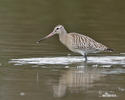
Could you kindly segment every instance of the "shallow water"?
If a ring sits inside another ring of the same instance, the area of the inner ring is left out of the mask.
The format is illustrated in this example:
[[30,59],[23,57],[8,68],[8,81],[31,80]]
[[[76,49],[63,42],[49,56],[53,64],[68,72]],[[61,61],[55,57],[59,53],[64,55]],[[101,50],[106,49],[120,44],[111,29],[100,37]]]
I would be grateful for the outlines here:
[[[68,65],[68,64],[81,63],[85,61],[85,59],[82,55],[81,57],[79,56],[66,56],[68,57],[64,56],[66,57],[52,57],[36,58],[27,58],[17,59],[13,59],[9,62],[11,63],[15,63],[15,65],[16,65],[20,64],[18,65],[31,64],[42,65],[53,64],[51,65],[55,64]],[[85,63],[96,64],[103,64],[101,65],[106,64],[108,64],[115,65],[113,64],[122,65],[124,66],[125,64],[125,56],[98,56],[100,57],[96,56],[97,57],[93,56],[95,57],[88,57],[88,61]]]
[[[64,100],[104,100],[102,99],[111,100],[124,100],[125,96],[125,45],[124,47],[125,39],[125,12],[124,14],[125,6],[124,7],[125,1],[111,0],[83,0],[79,0],[75,1],[67,0],[60,1],[54,0],[20,0],[22,1],[14,0],[1,0],[0,3],[0,100],[40,100],[44,98],[44,100],[53,100],[57,99]],[[63,24],[66,28],[68,32],[74,31],[83,34],[87,35],[104,44],[114,49],[114,52],[110,53],[88,54],[88,61],[84,63],[84,58],[80,55],[71,52],[64,46],[58,41],[58,36],[55,36],[47,40],[40,43],[41,44],[36,44],[36,41],[48,34],[52,31],[53,27],[58,24]]]

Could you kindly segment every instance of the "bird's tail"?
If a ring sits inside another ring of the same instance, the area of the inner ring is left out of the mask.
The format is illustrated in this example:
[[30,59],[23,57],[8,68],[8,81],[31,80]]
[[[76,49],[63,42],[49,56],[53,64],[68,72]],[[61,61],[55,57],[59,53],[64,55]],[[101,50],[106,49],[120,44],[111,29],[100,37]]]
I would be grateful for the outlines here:
[[113,52],[114,50],[110,48],[108,48],[104,51],[109,52]]

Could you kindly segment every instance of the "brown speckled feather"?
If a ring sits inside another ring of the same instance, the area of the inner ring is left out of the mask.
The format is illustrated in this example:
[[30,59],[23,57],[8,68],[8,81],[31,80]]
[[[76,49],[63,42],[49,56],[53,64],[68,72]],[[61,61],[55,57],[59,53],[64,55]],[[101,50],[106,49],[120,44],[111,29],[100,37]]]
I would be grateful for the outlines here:
[[69,33],[68,35],[72,36],[72,47],[75,49],[86,50],[84,51],[89,50],[93,50],[93,52],[96,51],[103,51],[107,49],[107,47],[103,45],[102,44],[97,42],[91,38],[87,36],[76,33]]

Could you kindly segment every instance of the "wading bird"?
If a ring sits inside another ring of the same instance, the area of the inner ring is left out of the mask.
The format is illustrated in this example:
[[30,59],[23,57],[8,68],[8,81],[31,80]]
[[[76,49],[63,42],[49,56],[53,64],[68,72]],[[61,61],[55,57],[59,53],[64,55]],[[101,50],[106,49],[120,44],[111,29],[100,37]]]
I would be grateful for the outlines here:
[[84,56],[85,57],[85,61],[87,61],[87,54],[90,53],[106,52],[110,52],[113,51],[113,50],[102,44],[97,42],[91,38],[85,35],[84,35],[77,33],[74,32],[68,33],[67,32],[63,26],[61,25],[57,25],[54,29],[50,34],[36,42],[39,43],[40,43],[40,41],[48,38],[53,36],[53,35],[57,34],[59,35],[59,39],[61,43],[65,45],[67,48],[73,52],[78,53]]

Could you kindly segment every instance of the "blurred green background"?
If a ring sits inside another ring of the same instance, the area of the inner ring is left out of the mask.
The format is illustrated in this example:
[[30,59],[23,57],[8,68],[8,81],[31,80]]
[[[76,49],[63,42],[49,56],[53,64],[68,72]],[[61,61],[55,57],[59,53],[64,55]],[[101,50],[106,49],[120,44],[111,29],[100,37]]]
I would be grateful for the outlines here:
[[124,29],[125,23],[125,16],[124,9],[125,11],[124,1],[110,0],[83,0],[67,0],[60,1],[54,0],[1,0],[0,3],[0,50],[1,54],[0,55],[7,56],[9,55],[13,56],[27,54],[27,56],[33,54],[37,56],[39,56],[39,54],[45,54],[45,51],[53,54],[54,53],[59,54],[65,50],[66,53],[65,47],[61,45],[58,41],[57,37],[56,36],[53,38],[49,39],[43,43],[40,44],[41,46],[35,44],[36,41],[40,38],[50,33],[57,24],[62,24],[66,28],[68,32],[76,32],[87,35],[104,44],[108,46],[118,52],[124,52],[125,46],[124,47],[125,39],[125,27]]

